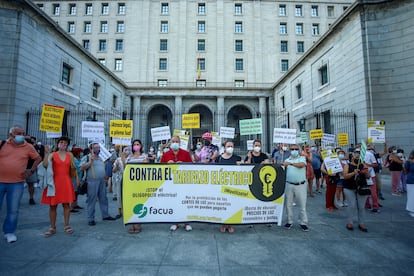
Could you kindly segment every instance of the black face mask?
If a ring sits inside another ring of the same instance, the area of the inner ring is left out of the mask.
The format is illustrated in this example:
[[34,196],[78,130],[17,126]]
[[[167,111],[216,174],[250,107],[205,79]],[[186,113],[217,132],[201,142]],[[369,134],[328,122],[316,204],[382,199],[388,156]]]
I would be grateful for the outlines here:
[[205,140],[204,143],[205,146],[208,146],[212,143],[208,140]]

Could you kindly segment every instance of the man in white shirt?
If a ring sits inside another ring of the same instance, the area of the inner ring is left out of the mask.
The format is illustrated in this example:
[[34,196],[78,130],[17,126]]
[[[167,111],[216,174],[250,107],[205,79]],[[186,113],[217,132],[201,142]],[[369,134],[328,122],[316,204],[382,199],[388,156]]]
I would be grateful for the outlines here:
[[376,176],[374,168],[378,166],[377,160],[372,150],[373,150],[373,145],[369,144],[367,146],[367,150],[365,154],[364,161],[367,167],[371,177],[372,183],[370,186],[371,194],[367,199],[365,205],[366,208],[371,208],[370,199],[371,197],[372,199],[372,210],[370,210],[374,213],[378,213],[380,212],[379,208],[378,197],[377,193]]
[[293,222],[293,198],[296,204],[299,209],[299,223],[302,230],[306,232],[309,231],[307,214],[306,209],[307,192],[306,177],[306,157],[299,155],[299,145],[293,144],[290,149],[290,157],[286,159],[283,164],[286,171],[285,201],[286,205],[287,221],[284,228],[291,229]]

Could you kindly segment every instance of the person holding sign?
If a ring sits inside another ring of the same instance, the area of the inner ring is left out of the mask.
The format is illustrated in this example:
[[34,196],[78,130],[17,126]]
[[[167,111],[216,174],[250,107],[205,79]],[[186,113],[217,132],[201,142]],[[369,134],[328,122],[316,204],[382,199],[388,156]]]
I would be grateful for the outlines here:
[[[238,165],[241,163],[241,157],[233,154],[234,148],[234,143],[231,141],[226,141],[224,144],[224,153],[218,158],[218,162],[219,164]],[[234,228],[230,225],[222,225],[220,229],[221,234],[226,232],[226,230],[230,233],[234,233]]]
[[201,149],[199,153],[199,154],[194,156],[196,162],[205,163],[215,163],[215,162],[219,155],[219,149],[216,145],[212,144],[212,139],[213,137],[211,133],[207,132],[202,135],[203,142],[204,140],[204,145]]
[[308,232],[309,230],[308,225],[308,219],[306,209],[307,194],[306,175],[306,157],[299,155],[299,147],[296,143],[291,146],[291,154],[289,158],[285,160],[283,164],[285,168],[286,172],[286,182],[285,193],[287,217],[287,223],[283,226],[288,229],[291,229],[293,222],[293,206],[294,198],[299,210],[299,222],[300,226],[303,231]]
[[260,140],[257,139],[253,141],[253,151],[248,151],[247,155],[245,159],[245,163],[248,164],[265,164],[269,163],[269,158],[266,154],[262,152],[262,145],[261,140]]
[[[190,153],[187,151],[180,148],[180,138],[179,136],[175,136],[171,138],[170,143],[170,150],[164,153],[162,156],[160,163],[192,163],[192,159]],[[175,224],[170,227],[171,232],[177,230],[179,226],[178,224]],[[192,231],[192,228],[190,224],[185,224],[185,230],[188,231]]]

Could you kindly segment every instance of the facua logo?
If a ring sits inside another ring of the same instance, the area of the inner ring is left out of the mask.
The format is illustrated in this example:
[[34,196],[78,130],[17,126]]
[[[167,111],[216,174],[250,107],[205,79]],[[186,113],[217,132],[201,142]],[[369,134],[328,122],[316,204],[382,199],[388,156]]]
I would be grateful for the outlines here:
[[172,208],[161,208],[149,207],[149,209],[142,204],[139,204],[134,207],[133,212],[134,214],[138,215],[139,218],[141,218],[145,217],[148,213],[152,215],[171,215],[174,213]]
[[133,212],[134,214],[138,215],[139,218],[142,218],[146,216],[147,214],[148,209],[143,204],[139,204],[134,207]]

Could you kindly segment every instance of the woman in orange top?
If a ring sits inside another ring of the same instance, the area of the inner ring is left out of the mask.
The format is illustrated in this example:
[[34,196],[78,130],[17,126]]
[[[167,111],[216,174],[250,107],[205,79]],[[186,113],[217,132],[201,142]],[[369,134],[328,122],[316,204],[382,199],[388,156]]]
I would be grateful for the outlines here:
[[[56,227],[57,205],[61,203],[64,210],[64,231],[68,234],[72,234],[73,230],[69,224],[70,210],[70,204],[75,201],[76,197],[75,196],[74,187],[72,183],[71,171],[71,167],[74,167],[73,155],[69,152],[66,151],[70,141],[67,137],[62,137],[57,140],[58,146],[58,151],[49,154],[49,148],[44,149],[46,155],[42,164],[46,168],[51,161],[53,165],[53,176],[55,191],[55,196],[47,196],[48,187],[44,189],[41,203],[50,205],[49,213],[50,223],[50,229],[43,234],[46,238],[56,234]],[[76,169],[72,169],[74,176],[77,180],[76,181],[77,187],[79,184],[79,179],[77,176]]]

